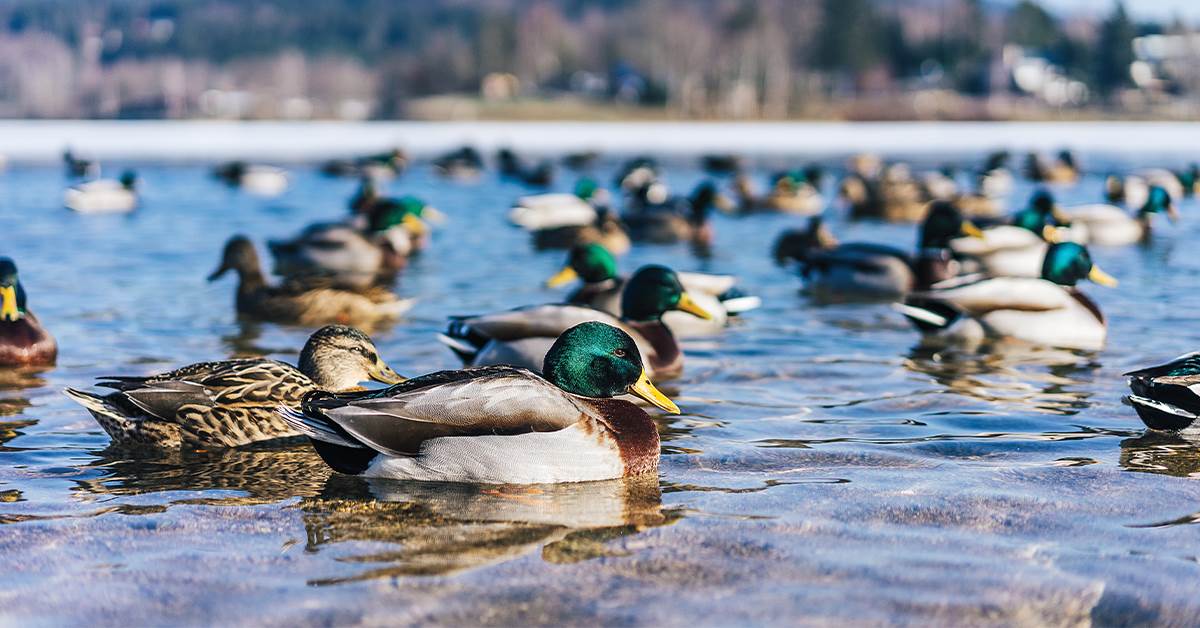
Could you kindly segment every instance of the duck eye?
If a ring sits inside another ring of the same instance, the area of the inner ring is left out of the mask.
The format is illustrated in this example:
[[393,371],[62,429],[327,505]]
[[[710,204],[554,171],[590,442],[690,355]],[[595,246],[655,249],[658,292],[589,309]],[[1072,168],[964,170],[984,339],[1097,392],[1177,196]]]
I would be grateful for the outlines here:
[[613,355],[619,358],[624,358],[627,354],[626,350],[621,348],[617,348],[612,351],[612,355]]

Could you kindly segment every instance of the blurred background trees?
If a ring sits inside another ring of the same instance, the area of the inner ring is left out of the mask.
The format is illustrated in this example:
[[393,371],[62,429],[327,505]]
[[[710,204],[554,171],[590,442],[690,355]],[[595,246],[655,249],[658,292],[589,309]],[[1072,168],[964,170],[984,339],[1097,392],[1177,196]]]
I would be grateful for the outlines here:
[[598,117],[772,118],[801,117],[1005,117],[1067,115],[1074,111],[1119,115],[1154,115],[1162,109],[1194,115],[1186,96],[1196,85],[1196,40],[1187,24],[1135,23],[1119,1],[1106,16],[1058,16],[1032,0],[446,0],[434,2],[371,0],[10,0],[0,4],[0,115],[11,117],[223,117],[227,118]]

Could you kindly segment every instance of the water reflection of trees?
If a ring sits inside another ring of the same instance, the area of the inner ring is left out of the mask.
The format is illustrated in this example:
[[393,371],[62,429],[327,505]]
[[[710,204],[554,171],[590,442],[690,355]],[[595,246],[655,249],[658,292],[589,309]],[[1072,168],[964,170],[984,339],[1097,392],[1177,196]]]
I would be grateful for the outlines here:
[[572,563],[612,554],[606,542],[678,520],[680,514],[662,509],[657,477],[571,484],[527,486],[491,486],[369,480],[337,475],[330,477],[321,495],[301,501],[308,551],[325,551],[347,542],[387,543],[385,548],[338,558],[339,562],[370,566],[361,572],[314,580],[313,584],[329,584],[392,576],[446,574],[511,560],[539,551],[543,560],[558,563]]
[[970,349],[922,344],[910,351],[903,365],[912,372],[932,377],[939,384],[952,392],[984,401],[1024,405],[1036,410],[1069,415],[1078,413],[1089,406],[1091,374],[1100,366],[1095,353],[1042,347],[1020,342],[995,341]]

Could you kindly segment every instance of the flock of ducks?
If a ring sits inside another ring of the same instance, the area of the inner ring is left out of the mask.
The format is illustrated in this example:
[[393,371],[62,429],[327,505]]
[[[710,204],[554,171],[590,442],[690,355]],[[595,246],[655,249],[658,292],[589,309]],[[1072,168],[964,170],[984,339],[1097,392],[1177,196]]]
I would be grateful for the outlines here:
[[[1098,350],[1106,343],[1107,323],[1099,307],[1078,288],[1084,280],[1112,288],[1117,282],[1094,264],[1086,246],[1124,246],[1150,238],[1157,213],[1175,221],[1180,198],[1200,191],[1197,167],[1181,172],[1146,170],[1107,178],[1102,194],[1110,203],[1061,208],[1054,200],[1053,186],[1078,180],[1077,160],[1065,150],[1051,163],[1031,154],[1024,174],[1042,185],[1021,209],[1007,216],[1000,210],[1015,178],[1005,153],[989,154],[965,191],[951,169],[920,174],[864,154],[849,161],[834,203],[822,198],[823,169],[813,165],[774,174],[761,194],[736,155],[707,155],[701,164],[713,176],[684,197],[671,195],[653,158],[635,158],[620,166],[611,190],[590,178],[580,178],[572,194],[537,194],[518,198],[507,217],[529,233],[534,247],[567,250],[564,268],[545,281],[550,288],[576,284],[563,301],[451,319],[439,339],[462,360],[464,368],[406,379],[387,365],[365,330],[399,317],[413,305],[390,289],[409,258],[429,246],[429,232],[444,216],[418,198],[381,195],[379,183],[398,176],[409,163],[401,150],[323,164],[323,174],[362,178],[345,218],[308,226],[291,239],[267,243],[277,281],[268,280],[252,240],[239,234],[229,239],[209,280],[236,273],[236,312],[245,318],[318,328],[303,347],[296,366],[263,357],[204,362],[153,375],[102,377],[103,393],[67,388],[65,393],[89,411],[118,447],[235,447],[282,438],[306,436],[322,459],[341,473],[412,480],[523,484],[589,481],[653,473],[659,462],[659,431],[646,408],[680,411],[653,383],[680,376],[686,356],[679,339],[721,334],[729,321],[761,305],[730,276],[680,272],[653,263],[623,275],[617,258],[636,243],[688,242],[702,255],[712,243],[712,210],[748,215],[772,212],[808,217],[805,226],[781,233],[772,252],[779,265],[794,266],[814,301],[890,302],[930,342],[976,345],[997,337],[1062,348]],[[1151,429],[1184,430],[1200,416],[1200,357],[1199,353],[1131,373],[1129,403]],[[0,367],[47,366],[56,360],[57,343],[33,313],[13,260],[0,257]],[[79,212],[130,211],[137,207],[136,175],[127,172],[118,182],[99,179],[97,165],[68,151],[63,157],[70,176],[89,179],[68,188],[63,205]],[[822,217],[835,205],[854,218],[918,223],[912,251],[876,242],[839,242]],[[235,162],[216,168],[217,179],[255,194],[274,195],[288,187],[288,174],[278,168]],[[508,150],[497,156],[501,174],[530,186],[547,186],[555,175],[552,162],[529,164]],[[477,177],[486,164],[478,151],[465,147],[434,160],[435,172],[453,179]],[[595,155],[581,152],[566,159],[574,168],[590,164]],[[724,176],[732,195],[715,182]],[[362,388],[370,380],[387,387]]]

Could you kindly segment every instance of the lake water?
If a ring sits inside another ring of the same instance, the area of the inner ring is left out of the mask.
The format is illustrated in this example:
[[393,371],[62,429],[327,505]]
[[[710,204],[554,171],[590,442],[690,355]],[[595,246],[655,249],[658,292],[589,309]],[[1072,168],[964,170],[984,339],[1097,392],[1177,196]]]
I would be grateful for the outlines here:
[[[0,373],[0,620],[10,625],[207,623],[216,624],[526,624],[949,623],[1043,624],[1192,623],[1200,612],[1200,482],[1200,446],[1177,437],[1149,434],[1121,400],[1125,371],[1200,347],[1195,313],[1200,305],[1200,206],[1188,199],[1180,225],[1163,227],[1151,246],[1093,250],[1098,263],[1122,282],[1118,290],[1084,286],[1110,318],[1110,344],[1099,354],[1005,347],[985,354],[923,351],[908,324],[884,305],[814,306],[798,293],[799,278],[773,265],[767,252],[778,231],[800,220],[781,216],[717,217],[714,257],[696,260],[687,247],[638,247],[620,263],[626,271],[653,260],[681,269],[736,273],[765,303],[718,338],[687,342],[685,376],[665,386],[684,414],[659,419],[663,445],[660,475],[647,481],[527,488],[372,482],[331,474],[305,443],[242,451],[193,451],[149,457],[106,451],[107,438],[87,413],[59,392],[106,374],[139,374],[236,354],[263,354],[292,362],[310,330],[236,322],[232,280],[206,284],[225,238],[238,231],[262,240],[287,235],[311,221],[341,216],[355,182],[323,178],[311,167],[293,166],[293,188],[279,199],[260,200],[226,189],[208,177],[210,164],[110,163],[106,173],[135,165],[144,182],[143,206],[129,216],[79,216],[59,207],[65,181],[59,167],[13,165],[0,175],[0,252],[17,259],[32,307],[60,340],[59,366],[45,371]],[[564,294],[540,287],[565,255],[532,250],[525,234],[505,224],[507,204],[524,189],[489,175],[472,184],[443,181],[420,163],[392,185],[392,192],[422,195],[451,217],[398,282],[398,292],[421,300],[406,319],[373,335],[389,363],[408,376],[459,365],[434,338],[447,316],[556,300]],[[1058,195],[1065,204],[1098,200],[1103,170],[1159,162],[1129,154],[1082,156],[1094,173]],[[913,227],[836,222],[842,238],[912,245]],[[669,182],[685,191],[703,176],[689,159],[667,164]],[[787,162],[774,158],[757,163],[761,173]],[[1031,188],[1022,183],[1013,200],[1025,200]],[[607,182],[615,161],[597,170]]]

